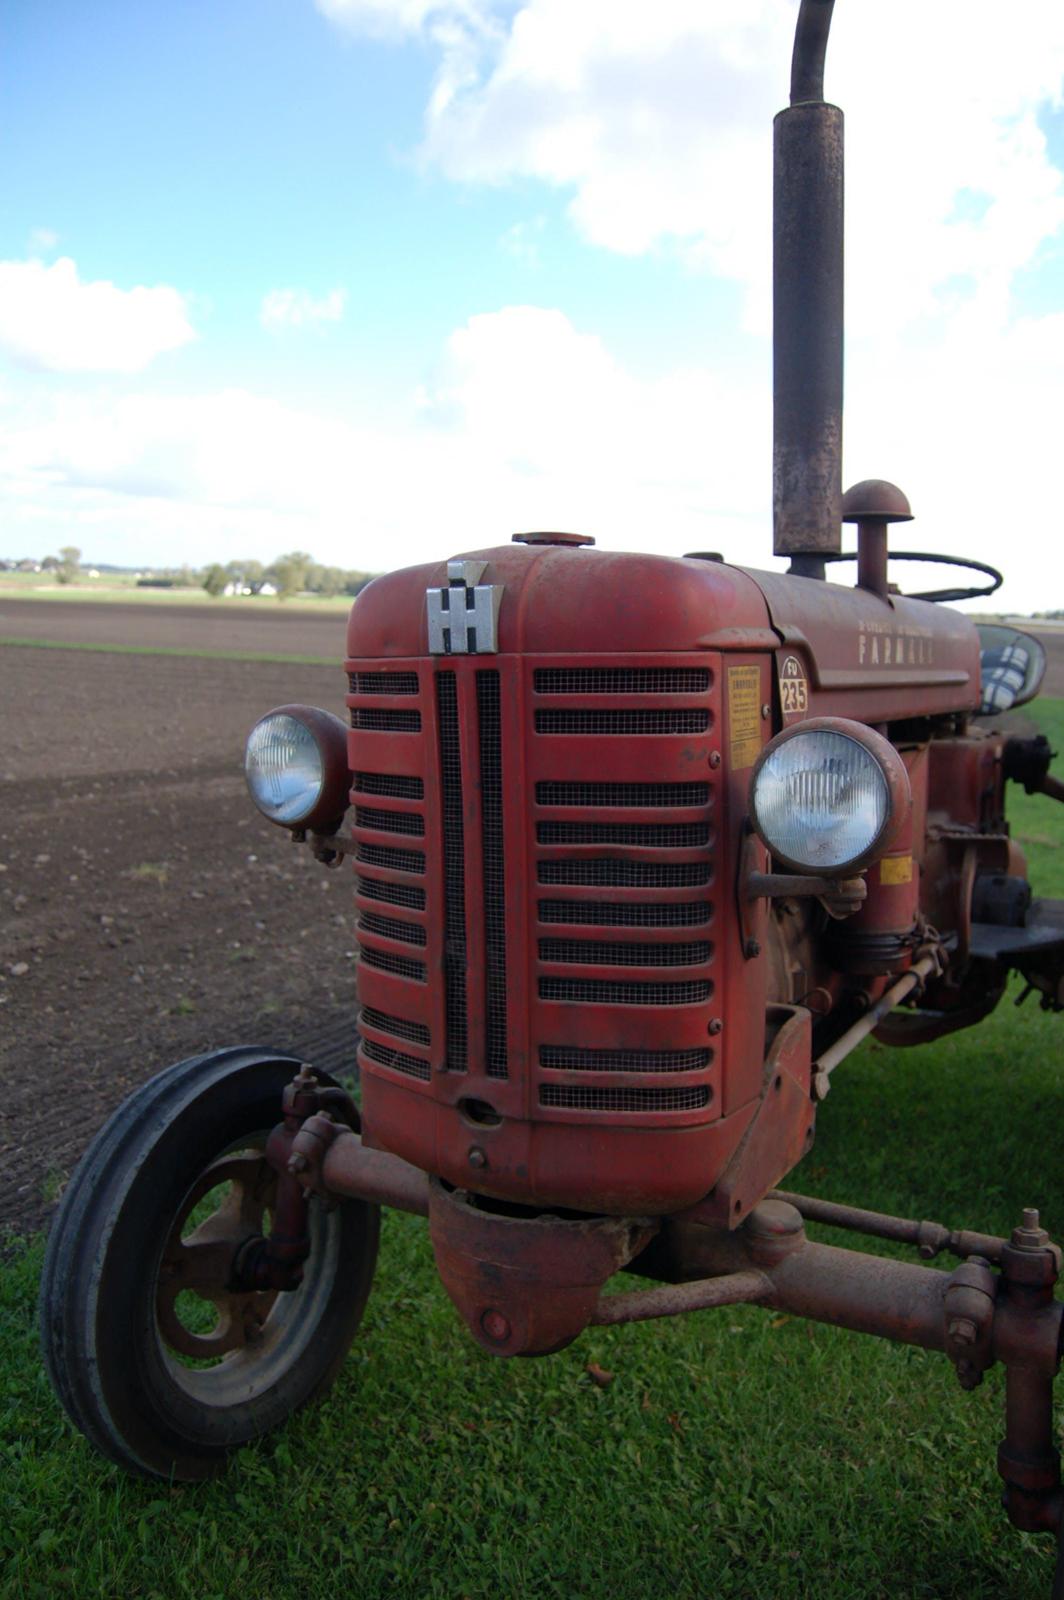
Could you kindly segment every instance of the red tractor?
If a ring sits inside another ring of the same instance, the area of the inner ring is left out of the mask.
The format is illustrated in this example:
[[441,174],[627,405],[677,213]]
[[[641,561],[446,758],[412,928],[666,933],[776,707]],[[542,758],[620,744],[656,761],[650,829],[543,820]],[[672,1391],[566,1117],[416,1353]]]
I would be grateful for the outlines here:
[[[136,1091],[95,1139],[66,1191],[51,1237],[41,1296],[45,1361],[68,1415],[106,1454],[138,1473],[195,1480],[323,1389],[341,1364],[371,1287],[381,1203],[427,1216],[442,1282],[474,1338],[496,1356],[550,1354],[597,1325],[746,1301],[945,1352],[968,1388],[996,1361],[1008,1367],[1005,1437],[998,1457],[1009,1515],[1019,1528],[1060,1531],[1063,1503],[1051,1415],[1064,1312],[1053,1293],[1061,1255],[1029,1211],[1009,1240],[840,1207],[774,1189],[812,1144],[816,1114],[837,1065],[868,1033],[906,1045],[979,1021],[1017,970],[1053,1010],[1064,1004],[1064,904],[1034,901],[1004,817],[1008,782],[1053,793],[1047,742],[996,730],[994,714],[1035,694],[1045,662],[1037,643],[1002,628],[985,634],[941,603],[995,587],[902,595],[888,580],[887,524],[910,519],[905,495],[882,480],[841,491],[842,285],[842,114],[821,95],[831,0],[801,0],[789,106],[775,121],[775,552],[792,557],[788,574],[745,571],[704,552],[676,558],[607,553],[582,536],[547,532],[376,579],[353,604],[348,631],[349,728],[325,712],[290,704],[265,716],[248,739],[247,774],[255,804],[329,865],[355,864],[361,1100],[300,1061],[239,1047],[177,1064]],[[806,1217],[958,1256],[953,1273],[807,1241]],[[840,522],[856,522],[856,587],[826,582],[826,566],[841,560]],[[218,1309],[213,1327],[186,1326],[178,1299],[189,1288]],[[640,1292],[603,1292],[622,1267],[657,1282]]]

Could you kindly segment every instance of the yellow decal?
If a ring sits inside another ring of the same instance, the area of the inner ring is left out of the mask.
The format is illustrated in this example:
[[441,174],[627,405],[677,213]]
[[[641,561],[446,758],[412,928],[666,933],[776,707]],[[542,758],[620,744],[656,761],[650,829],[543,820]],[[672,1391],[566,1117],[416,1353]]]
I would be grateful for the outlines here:
[[731,767],[735,770],[751,767],[761,750],[760,714],[761,694],[761,672],[757,665],[729,666],[727,672]]
[[911,883],[913,875],[913,858],[909,855],[902,856],[889,856],[882,859],[880,863],[880,884],[885,885],[899,885]]
[[788,655],[781,664],[779,670],[779,683],[782,713],[785,718],[789,716],[805,716],[808,712],[808,683],[801,663],[795,655]]

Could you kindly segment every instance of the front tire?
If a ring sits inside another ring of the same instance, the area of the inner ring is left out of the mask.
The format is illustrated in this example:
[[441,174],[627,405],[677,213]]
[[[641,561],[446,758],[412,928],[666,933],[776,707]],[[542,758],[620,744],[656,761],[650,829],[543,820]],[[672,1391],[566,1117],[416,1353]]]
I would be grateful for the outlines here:
[[98,1449],[127,1469],[144,1476],[191,1481],[222,1471],[229,1451],[271,1430],[326,1389],[336,1375],[363,1314],[376,1260],[380,1208],[361,1201],[344,1201],[328,1212],[316,1200],[310,1203],[311,1252],[298,1290],[236,1294],[226,1287],[231,1263],[246,1240],[267,1231],[275,1177],[262,1155],[266,1136],[280,1118],[282,1090],[302,1065],[297,1059],[251,1048],[233,1048],[181,1061],[148,1081],[123,1102],[86,1151],[61,1199],[46,1251],[40,1298],[41,1341],[46,1368],[67,1415]]

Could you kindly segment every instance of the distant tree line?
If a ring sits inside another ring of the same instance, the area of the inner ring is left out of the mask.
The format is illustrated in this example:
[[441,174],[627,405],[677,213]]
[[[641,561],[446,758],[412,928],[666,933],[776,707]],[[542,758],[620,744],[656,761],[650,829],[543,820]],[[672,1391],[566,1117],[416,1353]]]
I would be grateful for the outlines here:
[[309,553],[296,551],[281,556],[269,565],[253,560],[235,560],[223,565],[217,562],[206,568],[202,576],[202,586],[210,595],[221,595],[232,585],[255,594],[260,593],[267,584],[283,599],[302,593],[307,593],[329,596],[358,594],[372,576],[363,571],[347,570],[318,563]]
[[[267,585],[282,598],[307,593],[325,596],[357,595],[373,574],[321,564],[306,552],[294,551],[279,557],[267,566],[256,560],[233,560],[226,564],[214,563],[201,570],[196,570],[187,565],[174,569],[152,569],[151,574],[138,580],[144,585],[176,588],[201,587],[214,596],[222,595],[232,586],[239,592],[260,593]],[[60,584],[75,582],[81,570],[81,550],[73,546],[60,549],[57,555],[48,555],[40,562],[41,570],[50,572]]]

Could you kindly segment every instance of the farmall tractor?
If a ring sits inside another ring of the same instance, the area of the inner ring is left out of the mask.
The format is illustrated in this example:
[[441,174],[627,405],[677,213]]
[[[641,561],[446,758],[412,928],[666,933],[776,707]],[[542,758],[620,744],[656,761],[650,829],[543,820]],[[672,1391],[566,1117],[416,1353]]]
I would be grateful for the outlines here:
[[[1004,816],[1009,782],[1056,795],[1046,741],[998,731],[994,714],[1035,694],[1045,660],[1036,642],[1000,628],[986,634],[940,603],[990,591],[987,586],[902,596],[888,579],[887,525],[910,518],[905,495],[883,480],[841,491],[842,285],[842,112],[822,99],[823,65],[832,0],[800,0],[789,106],[775,124],[775,552],[792,557],[787,574],[742,570],[706,553],[673,558],[605,552],[580,535],[547,532],[376,579],[354,603],[348,629],[349,728],[324,711],[288,704],[252,730],[245,764],[254,803],[329,866],[353,863],[357,915],[361,1104],[310,1064],[247,1047],[181,1061],[135,1091],[96,1138],[67,1189],[51,1236],[41,1292],[44,1359],[68,1416],[107,1455],[138,1474],[197,1480],[325,1389],[343,1360],[371,1288],[381,1204],[427,1216],[441,1280],[474,1339],[496,1357],[555,1353],[588,1328],[746,1302],[943,1352],[968,1388],[996,1361],[1007,1369],[1004,1437],[998,1457],[1008,1515],[1019,1528],[1059,1533],[1064,1505],[1051,1411],[1064,1314],[1053,1293],[1061,1257],[1031,1209],[1007,1239],[843,1207],[775,1189],[813,1143],[816,1114],[837,1066],[868,1035],[912,1045],[984,1018],[1017,970],[1054,1010],[1064,1001],[1064,905],[1033,900]],[[808,1241],[807,1218],[912,1245],[923,1265]],[[841,554],[840,522],[856,523],[856,587],[827,581]],[[206,1327],[182,1316],[184,1290],[216,1310]],[[610,1292],[621,1268],[656,1286]],[[945,1251],[959,1259],[951,1273],[925,1263]]]

